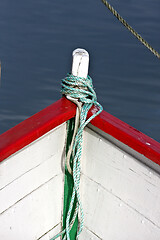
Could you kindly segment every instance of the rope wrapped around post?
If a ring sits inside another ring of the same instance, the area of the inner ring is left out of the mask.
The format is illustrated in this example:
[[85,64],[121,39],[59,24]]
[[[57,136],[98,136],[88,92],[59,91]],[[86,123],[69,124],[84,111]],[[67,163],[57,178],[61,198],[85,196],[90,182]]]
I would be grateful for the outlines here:
[[[66,165],[69,173],[73,175],[73,190],[72,194],[69,208],[66,219],[66,228],[60,233],[50,240],[55,239],[61,235],[64,235],[62,240],[70,240],[70,232],[77,216],[78,216],[78,225],[76,237],[77,240],[79,239],[79,236],[83,228],[83,223],[84,219],[83,210],[81,202],[79,189],[80,183],[81,165],[80,160],[81,162],[82,149],[83,135],[83,131],[86,125],[94,118],[103,110],[102,106],[97,102],[96,94],[93,88],[92,79],[87,75],[85,78],[86,72],[88,75],[88,65],[84,72],[83,64],[86,64],[86,59],[84,55],[88,54],[84,49],[78,49],[73,52],[73,57],[75,53],[79,63],[73,63],[72,70],[72,74],[68,74],[66,78],[62,80],[62,91],[61,89],[62,94],[66,96],[70,100],[74,102],[77,106],[77,110],[75,120],[75,126],[71,144],[66,157]],[[93,105],[97,106],[97,111],[87,120],[87,115],[89,111]],[[75,72],[76,67],[78,76],[73,75]],[[72,208],[76,200],[76,205],[75,209]],[[73,217],[70,216],[74,209]],[[71,164],[71,160],[73,161]],[[73,164],[73,168],[71,167]]]

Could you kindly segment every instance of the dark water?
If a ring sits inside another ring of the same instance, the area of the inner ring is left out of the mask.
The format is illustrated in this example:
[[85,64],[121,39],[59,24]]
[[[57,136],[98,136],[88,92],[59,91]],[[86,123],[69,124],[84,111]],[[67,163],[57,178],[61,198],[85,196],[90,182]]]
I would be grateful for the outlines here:
[[[71,68],[71,54],[74,49],[78,47],[84,48],[90,52],[90,74],[93,79],[99,101],[103,106],[105,110],[155,139],[160,142],[160,61],[155,57],[126,30],[112,15],[100,0],[83,0],[79,1],[71,0],[29,0],[25,1],[19,0],[5,0],[0,2],[0,57],[2,64],[2,77],[0,91],[0,133],[1,133],[12,127],[60,98],[60,84],[61,80]],[[110,0],[110,2],[129,23],[153,46],[160,51],[160,0],[155,0],[151,1],[147,0]]]

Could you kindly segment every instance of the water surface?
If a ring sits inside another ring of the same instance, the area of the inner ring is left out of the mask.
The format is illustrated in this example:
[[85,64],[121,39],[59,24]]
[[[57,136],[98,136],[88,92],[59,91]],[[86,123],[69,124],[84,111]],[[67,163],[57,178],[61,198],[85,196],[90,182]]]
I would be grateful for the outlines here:
[[[2,133],[60,98],[60,84],[61,80],[71,68],[71,54],[74,49],[78,47],[84,48],[90,52],[90,75],[93,79],[99,101],[103,106],[105,110],[160,142],[160,61],[155,57],[134,37],[126,30],[99,0],[83,0],[79,1],[71,0],[67,1],[61,0],[44,0],[34,1],[6,0],[0,2],[0,57],[2,64],[2,77],[0,91],[0,133]],[[153,46],[160,51],[160,0],[155,0],[151,1],[147,0],[110,0],[110,2],[125,19]]]

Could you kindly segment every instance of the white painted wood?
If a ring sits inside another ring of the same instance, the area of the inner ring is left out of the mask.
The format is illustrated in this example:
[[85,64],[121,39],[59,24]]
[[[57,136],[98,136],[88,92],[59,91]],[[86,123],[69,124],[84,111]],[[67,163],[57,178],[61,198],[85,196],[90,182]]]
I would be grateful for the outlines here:
[[46,233],[55,226],[60,223],[61,219],[61,211],[62,207],[61,204],[61,200],[63,192],[62,174],[50,180],[46,183],[35,190],[33,192],[22,199],[13,206],[6,211],[0,215],[0,239],[7,240],[12,240],[14,239],[19,240],[23,239],[28,240],[36,240]]
[[137,159],[141,162],[143,163],[151,169],[155,170],[159,175],[160,173],[160,165],[157,164],[146,157],[133,149],[127,145],[126,145],[113,137],[110,135],[104,132],[98,128],[94,126],[91,124],[89,124],[88,127],[98,134],[99,138],[101,136],[108,140],[108,141],[112,143],[116,146],[121,149],[125,152]]
[[96,234],[99,238],[104,240],[108,239],[113,240],[143,240],[141,239],[149,240],[153,239],[158,240],[160,239],[160,228],[146,218],[134,209],[132,208],[119,198],[99,184],[95,183],[94,181],[83,175],[82,176],[82,187],[83,189],[82,200],[84,210],[85,224],[89,230]]
[[72,69],[72,73],[74,76],[83,77],[81,78],[86,78],[88,74],[89,58],[89,54],[86,50],[78,48],[79,49],[74,50],[72,56],[73,56]]
[[40,138],[13,155],[12,155],[8,158],[0,163],[0,190],[10,183],[24,174],[29,171],[36,167],[54,155],[58,152],[63,152],[65,143],[66,126],[66,122],[44,135]]
[[62,124],[61,126],[52,130],[31,144],[27,146],[15,154],[11,156],[0,164],[0,182],[1,186],[0,193],[0,239],[7,240],[14,239],[18,240],[23,239],[29,240],[43,238],[46,234],[46,238],[54,232],[54,227],[60,225],[61,221],[63,205],[63,194],[64,182],[63,178],[62,167],[66,133],[66,124]]
[[82,233],[80,235],[79,239],[82,240],[99,240],[102,238],[99,238],[96,234],[91,232],[90,230],[85,227],[84,226]]
[[[82,186],[83,206],[85,210],[85,226],[103,239],[114,239],[118,240],[123,239],[133,239],[131,236],[133,235],[135,239],[160,239],[160,178],[159,174],[147,167],[141,162],[136,159],[113,144],[103,137],[101,137],[87,127],[84,133],[84,138],[82,162]],[[123,204],[124,209],[119,207],[119,204]],[[100,187],[102,193],[99,193],[98,187]],[[140,222],[144,220],[144,225]],[[115,229],[118,232],[116,236]]]
[[[55,236],[56,234],[57,236],[57,233],[61,232],[61,223],[60,223],[54,227],[49,231],[42,236],[38,239],[36,240],[49,240]],[[60,240],[60,237],[58,237],[57,240]]]
[[0,208],[0,213],[1,213],[29,194],[36,189],[51,179],[61,174],[61,153],[58,153],[41,164],[23,175],[15,180],[0,191],[0,197],[1,201]]

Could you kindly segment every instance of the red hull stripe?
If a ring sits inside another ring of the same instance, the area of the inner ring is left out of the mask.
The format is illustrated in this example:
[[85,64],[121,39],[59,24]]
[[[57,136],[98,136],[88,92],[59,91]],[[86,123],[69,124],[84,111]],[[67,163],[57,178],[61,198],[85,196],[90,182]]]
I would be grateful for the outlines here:
[[[91,121],[92,124],[106,133],[112,136],[116,139],[148,158],[159,165],[160,165],[160,143],[151,138],[134,128],[120,120],[108,113],[104,111],[101,114]],[[94,106],[89,114],[90,117],[92,115],[91,111],[95,112],[96,110]]]
[[46,108],[29,118],[7,131],[1,135],[0,136],[0,162],[11,155],[12,154],[21,149],[32,142],[40,137],[49,131],[54,128],[73,117],[74,117],[76,110],[76,108],[74,104],[69,101],[65,98],[63,98],[58,101],[57,102],[52,104]]
[[[56,127],[66,121],[75,116],[76,108],[74,104],[69,101],[65,97],[36,114],[17,125],[1,135],[0,136],[0,162],[14,153],[40,137],[52,129]],[[91,123],[98,128],[107,133],[115,138],[133,149],[151,160],[156,163],[160,165],[160,144],[151,138],[142,133],[108,113],[104,111],[94,119],[93,119]],[[89,114],[91,117],[92,112],[96,111],[96,107],[93,107]]]

